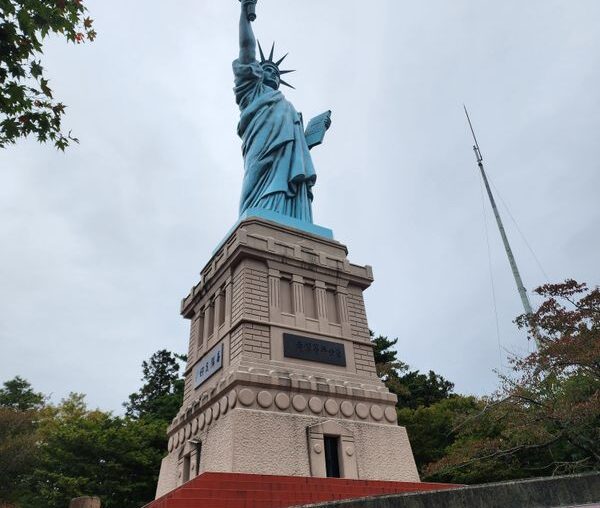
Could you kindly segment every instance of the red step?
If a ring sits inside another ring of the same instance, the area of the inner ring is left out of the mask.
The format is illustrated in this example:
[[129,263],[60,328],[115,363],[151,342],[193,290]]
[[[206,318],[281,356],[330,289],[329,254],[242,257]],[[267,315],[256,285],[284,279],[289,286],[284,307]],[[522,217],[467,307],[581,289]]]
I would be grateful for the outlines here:
[[413,482],[401,482],[284,476],[258,475],[239,473],[205,473],[149,504],[145,508],[286,508],[291,506],[343,499],[348,499],[378,495],[448,489],[459,487],[459,485]]

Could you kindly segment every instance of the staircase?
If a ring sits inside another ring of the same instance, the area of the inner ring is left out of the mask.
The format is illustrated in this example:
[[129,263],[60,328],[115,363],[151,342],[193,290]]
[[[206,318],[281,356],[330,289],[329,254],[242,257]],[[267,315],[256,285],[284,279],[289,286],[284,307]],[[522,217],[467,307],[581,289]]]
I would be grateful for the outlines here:
[[390,494],[451,489],[459,486],[450,484],[401,482],[305,477],[259,475],[236,473],[204,473],[162,497],[148,504],[143,508],[281,508],[312,503]]

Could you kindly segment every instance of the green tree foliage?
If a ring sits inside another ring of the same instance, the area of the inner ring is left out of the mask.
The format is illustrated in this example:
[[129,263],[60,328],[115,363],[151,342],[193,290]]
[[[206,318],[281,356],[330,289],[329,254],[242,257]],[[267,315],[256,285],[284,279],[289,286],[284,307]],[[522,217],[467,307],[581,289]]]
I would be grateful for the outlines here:
[[409,369],[408,365],[397,359],[397,352],[394,348],[399,339],[389,339],[388,337],[379,335],[376,338],[371,330],[370,332],[376,370],[377,374],[391,392],[396,394],[400,400],[400,397],[406,398],[410,397],[410,390],[401,381],[401,375]]
[[454,384],[432,371],[425,375],[416,370],[412,371],[408,365],[397,359],[397,352],[393,349],[398,340],[381,336],[375,337],[371,334],[377,373],[385,383],[389,390],[398,396],[397,411],[399,424],[406,427],[417,466],[422,476],[428,464],[444,457],[447,449],[455,440],[456,434],[452,429],[480,408],[481,403],[473,397],[464,397],[453,394]]
[[422,477],[426,475],[428,465],[443,458],[446,454],[448,449],[456,439],[457,433],[454,429],[458,427],[472,415],[480,412],[484,406],[483,402],[474,397],[455,395],[450,398],[446,398],[428,406],[420,406],[415,409],[408,407],[397,409],[399,425],[406,426],[416,464]]
[[0,389],[0,501],[12,502],[18,499],[23,490],[22,479],[37,460],[39,435],[37,431],[38,423],[42,416],[41,411],[44,405],[45,398],[42,394],[35,392],[27,381],[19,377],[15,378],[4,383],[4,388]]
[[406,387],[408,395],[398,394],[399,399],[398,404],[399,407],[408,407],[414,409],[421,407],[428,407],[438,402],[453,396],[454,383],[447,380],[442,376],[430,370],[427,374],[423,374],[418,371],[409,371],[400,378],[402,385]]
[[584,284],[569,280],[564,283],[541,286],[535,291],[546,300],[534,314],[521,316],[517,320],[517,324],[528,329],[531,337],[537,339],[539,349],[526,357],[512,359],[513,375],[502,377],[503,383],[502,391],[489,400],[486,408],[454,430],[457,434],[456,440],[448,449],[447,455],[429,467],[427,472],[438,479],[468,483],[594,470],[600,470],[600,288],[591,290]]
[[43,52],[43,42],[49,35],[54,34],[65,37],[69,42],[78,43],[94,39],[96,35],[92,21],[86,14],[87,10],[81,0],[0,0],[0,149],[14,142],[19,138],[34,135],[39,142],[52,141],[58,149],[63,150],[73,141],[78,141],[69,134],[63,133],[61,125],[66,106],[60,102],[55,100],[40,59]]
[[45,400],[44,395],[38,392],[34,392],[29,382],[18,376],[3,383],[3,387],[0,391],[0,407],[8,408],[21,411],[36,410],[40,409],[44,406]]
[[409,365],[397,359],[397,351],[392,348],[397,344],[398,339],[390,339],[384,336],[374,337],[374,333],[370,331],[373,348],[377,374],[385,383],[389,390],[398,396],[398,408],[408,407],[414,409],[423,406],[427,407],[439,401],[447,399],[453,395],[454,384],[432,371],[426,375],[417,370],[411,371]]
[[157,479],[158,465],[164,453],[164,427],[160,422],[133,420],[129,418],[116,417],[109,413],[98,410],[88,410],[82,394],[72,394],[54,409],[51,418],[46,418],[40,425],[39,435],[42,442],[39,458],[26,480],[27,491],[20,500],[23,506],[30,508],[65,508],[72,498],[84,495],[99,496],[104,508],[138,508],[153,499]]
[[72,498],[82,496],[100,496],[103,508],[139,508],[154,498],[160,463],[166,451],[166,427],[181,405],[183,382],[179,375],[179,362],[185,358],[163,350],[156,353],[143,363],[144,383],[140,391],[130,397],[127,407],[130,414],[123,417],[99,410],[91,410],[86,406],[83,394],[72,394],[58,405],[45,405],[46,398],[33,390],[28,382],[18,377],[4,383],[4,388],[0,390],[0,505],[5,501],[14,502],[20,508],[65,508]]
[[144,361],[142,365],[144,383],[139,391],[130,395],[128,402],[124,404],[127,416],[136,419],[146,418],[151,419],[157,419],[169,423],[174,417],[181,406],[183,399],[184,382],[179,374],[181,361],[185,361],[185,356],[175,354],[166,350],[160,350],[152,355],[149,361]]
[[35,463],[37,458],[37,439],[35,422],[30,412],[18,411],[0,406],[0,502],[12,502],[18,499],[22,489],[22,479]]

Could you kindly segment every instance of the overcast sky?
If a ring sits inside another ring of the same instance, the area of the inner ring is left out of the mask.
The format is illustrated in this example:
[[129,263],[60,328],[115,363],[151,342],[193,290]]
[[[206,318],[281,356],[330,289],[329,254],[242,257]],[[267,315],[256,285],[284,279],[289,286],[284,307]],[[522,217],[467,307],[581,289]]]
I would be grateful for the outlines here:
[[[484,198],[462,105],[469,106],[490,177],[511,213],[498,200],[526,287],[533,288],[547,280],[527,246],[527,241],[552,282],[571,277],[595,285],[599,283],[600,203],[600,1],[432,0],[423,3],[393,0],[259,0],[255,32],[265,46],[277,40],[276,55],[289,51],[287,67],[299,70],[288,78],[298,89],[283,91],[307,119],[331,108],[334,122],[324,145],[313,152],[318,175],[314,206],[315,223],[334,229],[335,238],[348,246],[350,261],[374,266],[375,284],[365,293],[369,323],[375,332],[398,338],[399,357],[421,371],[432,369],[454,382],[459,393],[486,394],[499,386],[494,370],[506,368],[506,352],[526,352],[530,346],[511,321],[523,311],[490,209]],[[95,43],[74,46],[57,39],[48,43],[44,61],[56,96],[68,105],[66,124],[82,142],[63,154],[29,140],[0,152],[0,382],[21,374],[56,401],[73,391],[87,393],[90,405],[121,412],[121,403],[140,386],[141,362],[158,349],[187,352],[188,323],[178,315],[180,300],[198,280],[200,270],[236,219],[243,168],[236,126],[239,115],[232,91],[231,61],[236,57],[239,3],[235,0],[130,1],[87,0],[99,36]]]

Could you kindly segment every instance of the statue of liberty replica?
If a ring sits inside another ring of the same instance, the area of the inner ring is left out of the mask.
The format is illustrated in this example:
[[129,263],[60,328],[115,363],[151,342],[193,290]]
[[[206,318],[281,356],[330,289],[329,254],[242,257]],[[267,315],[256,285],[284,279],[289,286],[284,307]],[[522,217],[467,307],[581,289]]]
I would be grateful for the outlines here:
[[313,223],[311,205],[313,197],[312,190],[316,180],[316,174],[309,150],[322,142],[325,132],[331,124],[329,111],[312,120],[305,133],[302,116],[279,90],[281,84],[292,88],[281,76],[292,71],[279,69],[286,56],[274,61],[274,43],[267,59],[259,42],[260,62],[256,58],[257,43],[250,23],[256,18],[255,13],[256,0],[241,0],[241,14],[239,31],[240,43],[239,58],[232,63],[235,77],[235,96],[241,112],[238,133],[243,142],[242,148],[245,164],[245,169],[240,202],[240,216],[249,210],[256,209],[268,210],[309,223]]
[[[405,428],[397,426],[396,397],[377,376],[363,294],[373,281],[372,267],[350,263],[347,246],[336,240],[331,229],[314,224],[311,210],[316,174],[310,150],[321,143],[331,123],[329,110],[304,125],[302,117],[279,89],[287,72],[279,68],[285,58],[274,58],[274,43],[267,58],[254,36],[252,28],[257,0],[241,0],[239,57],[233,62],[236,101],[240,109],[239,133],[245,165],[239,219],[212,253],[179,310],[191,325],[182,406],[167,429],[167,452],[162,461],[156,495],[160,500],[145,508],[221,506],[239,499],[238,507],[249,506],[256,492],[273,492],[272,503],[260,497],[260,507],[282,506],[279,492],[294,492],[294,501],[312,502],[348,496],[345,483],[308,483],[311,479],[338,478],[361,481],[354,484],[356,494],[382,493],[380,481],[412,483],[389,488],[390,492],[414,487],[419,478]],[[226,485],[251,485],[252,493],[243,498],[226,490]]]

